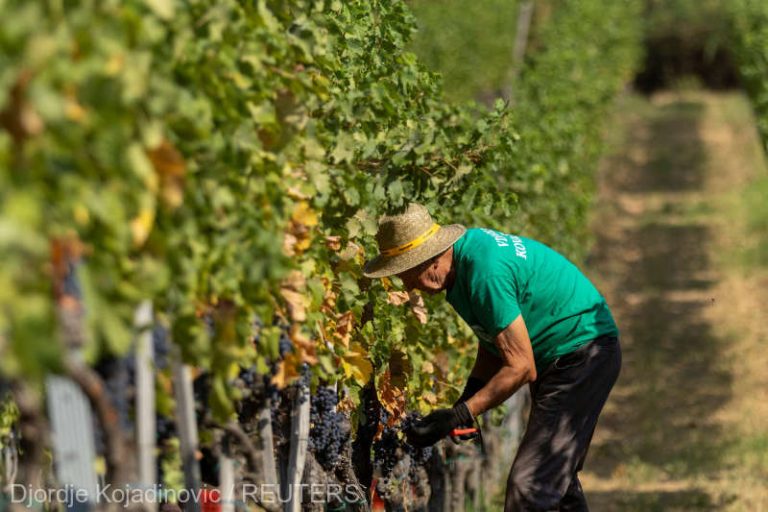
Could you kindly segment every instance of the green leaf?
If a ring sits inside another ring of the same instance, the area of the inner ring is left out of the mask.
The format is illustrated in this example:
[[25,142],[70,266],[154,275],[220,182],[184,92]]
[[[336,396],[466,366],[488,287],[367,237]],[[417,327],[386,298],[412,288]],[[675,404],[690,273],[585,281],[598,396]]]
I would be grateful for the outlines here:
[[175,13],[175,4],[174,0],[145,0],[146,3],[155,14],[159,17],[165,20],[169,20],[172,19]]

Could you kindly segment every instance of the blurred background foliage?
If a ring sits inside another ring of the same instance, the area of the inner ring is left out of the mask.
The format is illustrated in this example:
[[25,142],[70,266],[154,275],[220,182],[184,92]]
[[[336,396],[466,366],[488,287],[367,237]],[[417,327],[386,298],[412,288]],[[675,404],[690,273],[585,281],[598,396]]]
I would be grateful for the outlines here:
[[488,0],[480,3],[469,0],[446,0],[442,1],[412,0],[409,4],[416,18],[417,29],[410,47],[427,68],[439,72],[442,76],[445,97],[449,100],[456,101],[474,100],[493,95],[499,96],[509,77],[510,64],[513,54],[516,27],[520,3],[516,0]]

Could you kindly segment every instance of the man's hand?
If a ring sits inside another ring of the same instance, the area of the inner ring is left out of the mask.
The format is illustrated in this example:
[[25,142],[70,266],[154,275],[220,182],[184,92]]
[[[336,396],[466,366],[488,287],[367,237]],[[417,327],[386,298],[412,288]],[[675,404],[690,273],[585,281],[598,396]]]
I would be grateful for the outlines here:
[[[461,395],[453,405],[455,406],[466,401],[477,393],[481,389],[485,386],[486,382],[479,378],[470,375]],[[478,436],[477,432],[472,434],[468,434],[457,436],[450,436],[455,443],[472,439]],[[470,428],[474,427],[474,420],[470,418],[470,421],[457,427],[458,428]]]
[[472,416],[464,401],[449,409],[439,409],[431,413],[419,421],[416,422],[405,432],[410,445],[421,448],[433,445],[441,439],[449,435],[453,429],[473,422]]

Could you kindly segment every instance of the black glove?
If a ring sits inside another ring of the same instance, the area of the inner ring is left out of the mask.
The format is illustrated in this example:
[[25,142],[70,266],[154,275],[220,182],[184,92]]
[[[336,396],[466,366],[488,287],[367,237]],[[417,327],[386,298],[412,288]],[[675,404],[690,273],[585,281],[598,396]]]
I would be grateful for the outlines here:
[[450,409],[438,409],[415,423],[405,432],[409,444],[416,447],[423,448],[434,444],[441,439],[449,435],[453,429],[473,422],[473,418],[466,404],[462,402]]
[[[461,395],[454,404],[454,406],[467,401],[486,385],[486,382],[476,377],[469,376]],[[476,433],[471,433],[458,436],[451,436],[452,441],[456,443],[473,439],[479,435]],[[475,427],[473,418],[472,420],[465,424],[460,425],[458,428],[470,428]]]

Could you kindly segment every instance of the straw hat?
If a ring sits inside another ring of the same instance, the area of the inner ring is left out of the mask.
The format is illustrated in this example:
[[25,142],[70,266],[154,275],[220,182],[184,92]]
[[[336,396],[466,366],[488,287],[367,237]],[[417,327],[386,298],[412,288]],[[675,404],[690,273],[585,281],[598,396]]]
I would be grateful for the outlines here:
[[464,226],[457,224],[440,226],[434,222],[427,209],[422,205],[411,203],[403,214],[388,216],[382,216],[379,220],[378,231],[376,236],[380,254],[366,264],[364,270],[364,276],[372,278],[379,278],[398,274],[417,266],[451,247],[467,231]]

